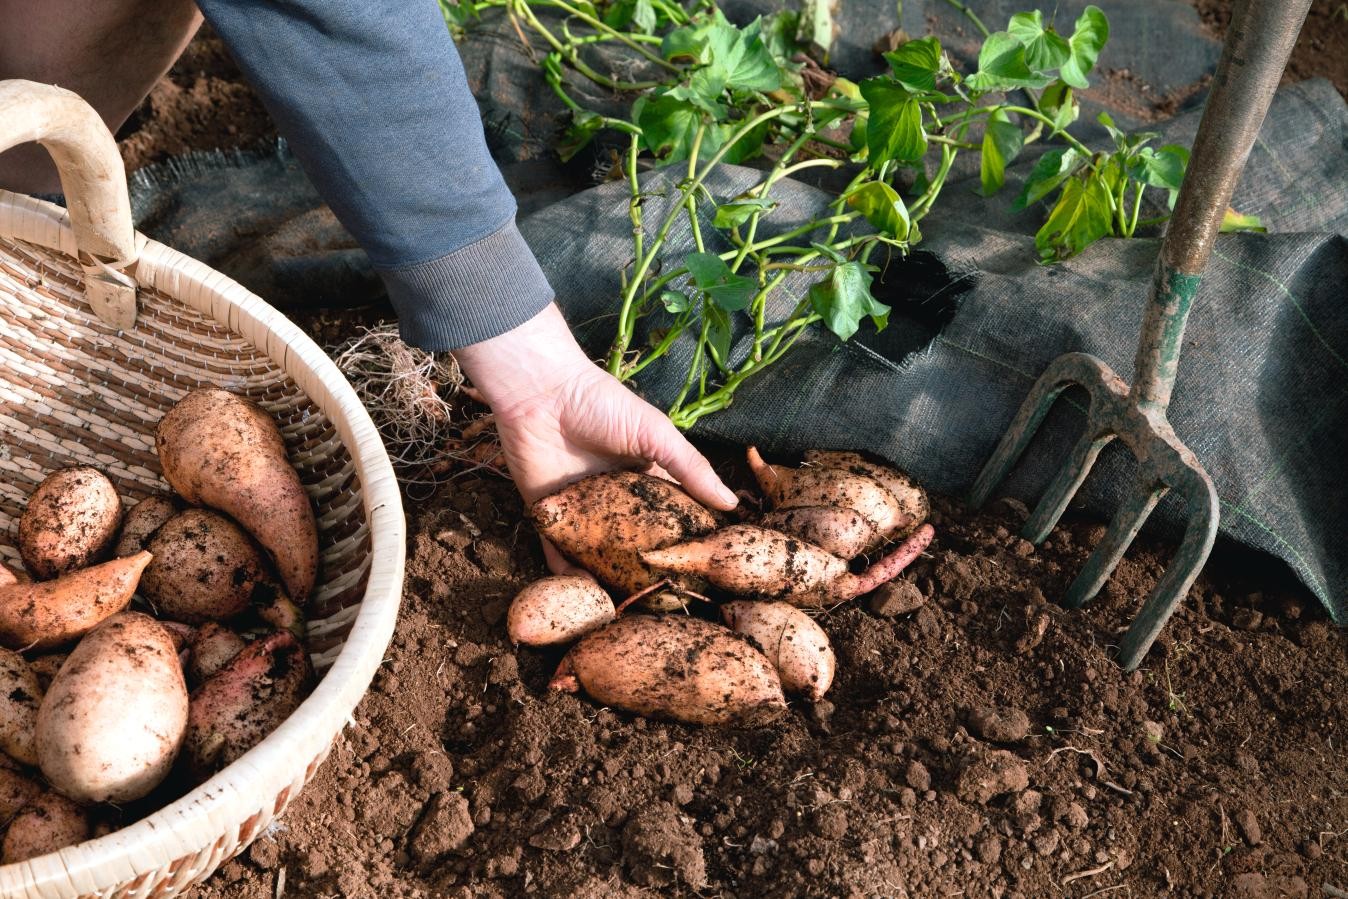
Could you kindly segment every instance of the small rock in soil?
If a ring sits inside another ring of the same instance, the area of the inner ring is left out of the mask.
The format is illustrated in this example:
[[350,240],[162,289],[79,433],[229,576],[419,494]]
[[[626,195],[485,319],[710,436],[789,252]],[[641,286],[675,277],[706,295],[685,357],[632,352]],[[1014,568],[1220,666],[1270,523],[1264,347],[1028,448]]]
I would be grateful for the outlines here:
[[884,617],[891,617],[910,613],[918,609],[926,602],[926,598],[918,587],[911,581],[900,579],[883,585],[871,594],[868,601],[868,607],[872,613]]
[[1249,846],[1258,846],[1262,841],[1262,831],[1254,812],[1247,807],[1237,812],[1234,819],[1242,837]]
[[255,841],[249,849],[249,859],[256,865],[266,871],[276,867],[280,859],[280,847],[274,839],[264,837]]
[[914,791],[923,792],[931,788],[931,777],[929,771],[921,762],[913,760],[908,765],[905,771],[905,781]]
[[848,819],[844,808],[839,804],[833,804],[817,810],[814,815],[814,829],[817,834],[827,840],[839,840],[846,834],[848,827]]
[[639,810],[624,828],[622,838],[624,864],[632,878],[642,885],[657,887],[680,883],[698,890],[706,884],[706,864],[701,842],[690,821],[680,815],[671,804],[658,802]]
[[1028,788],[1029,778],[1025,764],[1013,754],[1003,749],[983,754],[976,754],[968,760],[958,776],[956,791],[962,801],[986,804],[997,796],[1008,793],[1018,793]]
[[468,802],[462,794],[454,792],[441,792],[434,796],[413,834],[410,847],[413,856],[422,862],[430,862],[449,852],[463,847],[474,832],[474,825],[470,816]]
[[987,741],[1005,743],[1013,743],[1024,739],[1029,734],[1030,722],[1025,712],[1019,709],[1003,707],[988,707],[973,710],[969,717],[969,727],[974,734]]
[[1264,616],[1258,610],[1247,608],[1240,608],[1235,610],[1232,617],[1232,627],[1237,630],[1246,631],[1258,631],[1262,624]]
[[579,845],[582,837],[579,829],[571,818],[567,817],[548,825],[533,835],[528,841],[530,846],[550,851],[563,852],[569,851]]

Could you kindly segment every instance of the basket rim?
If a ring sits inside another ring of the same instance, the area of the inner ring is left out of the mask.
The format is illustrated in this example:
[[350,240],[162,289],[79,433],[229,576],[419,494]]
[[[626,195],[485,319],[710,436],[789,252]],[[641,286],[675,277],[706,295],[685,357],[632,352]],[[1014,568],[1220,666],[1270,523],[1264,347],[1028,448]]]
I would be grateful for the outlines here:
[[[211,870],[251,841],[261,829],[239,836],[249,819],[270,821],[280,800],[292,800],[306,780],[307,768],[326,754],[364,696],[391,639],[400,604],[406,554],[406,525],[398,484],[379,433],[345,377],[314,341],[281,313],[235,281],[200,262],[136,232],[140,256],[135,268],[136,280],[204,313],[247,339],[285,371],[332,422],[349,453],[361,485],[363,505],[370,532],[370,573],[349,634],[333,663],[309,697],[279,727],[245,755],[184,796],[135,823],[113,833],[22,862],[0,866],[0,896],[82,895],[154,880],[160,873],[184,886],[198,881],[200,873],[176,867],[208,852],[205,870]],[[0,236],[77,257],[68,211],[51,203],[0,189]]]

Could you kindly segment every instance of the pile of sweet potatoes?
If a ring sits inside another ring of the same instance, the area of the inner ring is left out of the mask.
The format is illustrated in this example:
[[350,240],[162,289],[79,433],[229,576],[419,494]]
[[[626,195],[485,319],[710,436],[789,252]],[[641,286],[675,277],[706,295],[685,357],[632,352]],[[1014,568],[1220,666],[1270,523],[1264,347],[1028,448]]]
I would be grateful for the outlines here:
[[[925,520],[930,509],[923,489],[901,472],[849,452],[813,451],[798,469],[769,465],[750,447],[749,461],[770,509],[755,522],[724,523],[670,481],[630,471],[593,475],[535,503],[530,513],[541,535],[592,576],[551,576],[521,590],[508,611],[507,628],[514,643],[538,647],[574,644],[563,658],[551,685],[555,690],[584,691],[599,702],[641,714],[706,724],[756,724],[770,719],[786,707],[785,692],[816,702],[830,689],[836,662],[826,634],[809,614],[862,595],[893,579],[928,546],[935,532]],[[689,614],[690,599],[694,609],[715,608],[715,621]],[[863,567],[853,561],[872,553],[878,559]],[[622,614],[629,605],[638,605],[645,614]],[[628,599],[615,607],[609,589]]]
[[113,484],[95,468],[80,467],[55,470],[33,492],[14,535],[24,571],[0,567],[0,827],[4,827],[0,861],[13,863],[106,833],[232,762],[279,725],[302,702],[312,679],[302,608],[314,586],[318,567],[317,529],[312,509],[274,421],[253,403],[222,390],[197,390],[185,396],[159,422],[156,446],[165,478],[177,495],[148,496],[125,513]]

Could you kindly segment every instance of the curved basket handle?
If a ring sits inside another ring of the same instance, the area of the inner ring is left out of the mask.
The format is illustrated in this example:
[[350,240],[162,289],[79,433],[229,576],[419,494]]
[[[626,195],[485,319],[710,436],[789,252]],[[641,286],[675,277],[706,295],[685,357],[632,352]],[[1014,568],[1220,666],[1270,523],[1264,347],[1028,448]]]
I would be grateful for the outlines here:
[[19,144],[34,141],[43,145],[56,163],[69,210],[80,263],[85,273],[86,297],[96,315],[107,324],[123,330],[133,327],[136,319],[136,281],[124,270],[136,263],[137,253],[124,168],[114,138],[97,112],[75,93],[55,86],[20,80],[0,81],[0,152]]

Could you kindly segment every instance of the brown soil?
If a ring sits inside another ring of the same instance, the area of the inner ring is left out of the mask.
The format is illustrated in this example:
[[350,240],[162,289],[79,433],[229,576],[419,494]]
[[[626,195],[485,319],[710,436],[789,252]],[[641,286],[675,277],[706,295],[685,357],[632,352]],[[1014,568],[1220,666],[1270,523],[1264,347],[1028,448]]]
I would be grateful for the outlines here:
[[[1313,0],[1309,14],[1299,36],[1283,80],[1287,83],[1318,77],[1330,80],[1342,95],[1348,98],[1348,4],[1341,0]],[[1231,16],[1232,0],[1192,0],[1202,20],[1218,38],[1223,37]]]

